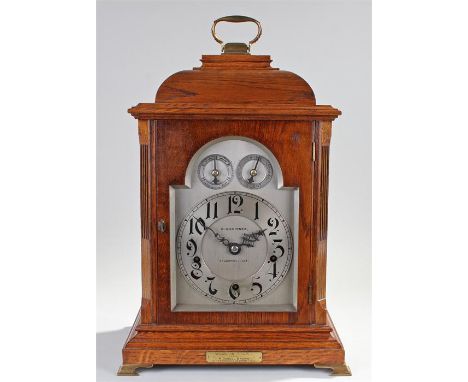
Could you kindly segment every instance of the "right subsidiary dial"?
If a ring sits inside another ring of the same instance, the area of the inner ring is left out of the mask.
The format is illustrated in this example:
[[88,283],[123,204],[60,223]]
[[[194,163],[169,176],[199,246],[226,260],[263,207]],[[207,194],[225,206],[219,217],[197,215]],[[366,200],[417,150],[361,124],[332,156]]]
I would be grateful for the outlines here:
[[251,154],[244,157],[238,164],[236,174],[239,181],[242,185],[250,189],[258,189],[267,185],[273,177],[273,168],[269,160],[263,156],[256,154]]

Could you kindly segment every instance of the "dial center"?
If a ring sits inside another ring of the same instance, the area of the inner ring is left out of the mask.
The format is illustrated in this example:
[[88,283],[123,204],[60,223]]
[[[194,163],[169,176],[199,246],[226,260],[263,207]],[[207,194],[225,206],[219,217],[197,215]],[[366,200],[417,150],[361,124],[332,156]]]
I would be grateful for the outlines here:
[[211,171],[211,175],[215,177],[219,176],[220,174],[220,172],[216,169],[215,169]]
[[268,246],[266,238],[262,235],[258,240],[252,243],[252,246],[247,246],[240,244],[244,235],[257,232],[262,229],[257,223],[243,216],[233,215],[218,219],[210,226],[214,231],[226,239],[226,243],[220,242],[212,231],[206,230],[202,240],[201,251],[203,259],[207,266],[213,274],[226,280],[235,281],[243,280],[255,274],[267,260]]
[[235,243],[230,245],[229,250],[231,254],[236,255],[241,251],[241,247],[237,244],[236,245]]
[[251,169],[250,172],[251,177],[252,176],[256,176],[257,174],[257,170],[255,169]]

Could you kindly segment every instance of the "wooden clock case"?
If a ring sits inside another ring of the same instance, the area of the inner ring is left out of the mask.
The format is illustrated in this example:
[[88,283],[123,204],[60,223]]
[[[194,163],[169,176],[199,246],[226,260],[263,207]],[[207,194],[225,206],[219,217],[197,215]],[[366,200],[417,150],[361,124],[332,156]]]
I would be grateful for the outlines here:
[[[118,375],[137,375],[135,369],[160,365],[228,364],[305,365],[331,369],[334,375],[350,375],[341,341],[327,311],[326,297],[327,213],[329,147],[333,120],[342,112],[328,105],[317,105],[313,91],[303,79],[293,73],[272,68],[270,56],[242,54],[203,55],[201,68],[179,72],[169,77],[159,88],[154,103],[141,103],[128,110],[138,121],[140,149],[142,296],[141,307],[123,349],[123,362]],[[297,293],[297,312],[172,312],[170,298],[169,185],[184,184],[185,172],[190,159],[201,146],[222,136],[244,136],[259,142],[269,148],[277,158],[284,173],[284,185],[300,188]],[[232,359],[222,357],[213,364],[207,352],[232,352]],[[261,357],[249,357],[250,353]]]

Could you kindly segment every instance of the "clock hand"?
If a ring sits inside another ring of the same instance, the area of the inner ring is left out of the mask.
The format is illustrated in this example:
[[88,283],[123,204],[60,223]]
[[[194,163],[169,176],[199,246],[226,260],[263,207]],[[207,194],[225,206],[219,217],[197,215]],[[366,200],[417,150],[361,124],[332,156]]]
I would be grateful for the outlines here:
[[206,225],[202,218],[194,217],[203,226],[205,230],[210,230],[214,234],[215,238],[228,248],[230,253],[234,255],[239,254],[242,246],[253,247],[255,242],[258,241],[261,236],[264,236],[264,233],[267,229],[260,230],[252,233],[247,234],[243,234],[242,239],[242,243],[240,244],[235,243],[231,242],[226,238],[222,236],[210,227],[206,226]]
[[242,235],[242,243],[238,245],[242,246],[253,247],[255,242],[258,241],[261,236],[264,236],[264,232],[268,229],[263,229],[265,230],[260,230],[256,232],[251,233]]
[[256,163],[254,167],[250,172],[250,178],[248,180],[249,183],[253,183],[254,179],[254,175],[255,177],[257,174],[257,167],[260,159],[260,155],[259,157],[258,155]]
[[214,235],[216,239],[222,243],[224,245],[228,247],[230,246],[230,244],[229,240],[225,238],[218,233],[214,231],[211,227],[206,226],[206,225],[202,219],[200,218],[195,217],[196,220],[200,222],[203,226],[205,230],[207,229],[211,231]]
[[219,184],[219,182],[218,177],[220,173],[218,169],[217,168],[216,156],[214,156],[214,161],[213,159],[214,164],[214,168],[211,173],[211,174],[213,177],[213,183],[215,184]]

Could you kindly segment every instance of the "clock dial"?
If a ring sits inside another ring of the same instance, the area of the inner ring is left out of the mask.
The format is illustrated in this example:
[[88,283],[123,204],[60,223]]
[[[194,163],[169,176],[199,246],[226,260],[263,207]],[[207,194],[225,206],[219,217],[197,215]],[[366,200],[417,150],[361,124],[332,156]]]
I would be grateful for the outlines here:
[[231,304],[245,304],[261,298],[269,294],[282,282],[290,267],[293,254],[293,241],[290,229],[286,221],[274,205],[259,196],[244,192],[224,192],[204,199],[192,208],[180,225],[177,235],[176,251],[178,264],[183,275],[193,289],[218,303]]
[[262,188],[268,184],[272,178],[273,172],[273,168],[269,160],[263,156],[258,154],[252,154],[246,156],[239,162],[236,173],[239,182],[244,186],[251,189],[257,189]]
[[200,180],[203,184],[209,188],[214,189],[221,189],[229,184],[233,177],[233,169],[231,161],[226,157],[222,155],[218,154],[213,154],[206,157],[199,163],[198,170],[198,176]]

